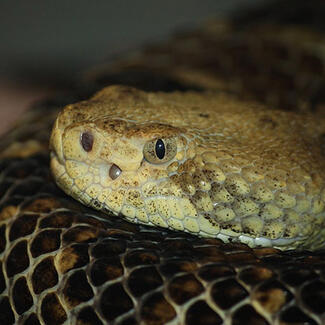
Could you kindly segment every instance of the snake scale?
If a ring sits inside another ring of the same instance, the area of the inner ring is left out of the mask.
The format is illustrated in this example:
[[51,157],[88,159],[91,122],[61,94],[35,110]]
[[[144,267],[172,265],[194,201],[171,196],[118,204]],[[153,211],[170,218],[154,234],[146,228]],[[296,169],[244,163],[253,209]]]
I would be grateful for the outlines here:
[[[258,24],[242,29],[243,21],[211,23],[200,29],[177,36],[167,43],[153,46],[136,55],[95,70],[72,93],[35,105],[1,143],[0,177],[0,324],[312,324],[323,324],[325,320],[325,252],[322,248],[324,197],[323,189],[324,163],[323,81],[325,66],[318,42],[322,37],[322,28],[314,30],[302,26]],[[59,186],[77,199],[101,211],[97,211],[79,203],[57,187],[49,170],[50,161]],[[52,155],[50,160],[48,144],[53,123],[60,110],[51,142]],[[245,79],[238,69],[239,65],[246,72],[252,69],[256,72]],[[119,212],[132,221],[148,222],[151,226],[129,222],[118,216]],[[125,84],[105,88],[93,96],[94,91],[110,84]],[[139,185],[146,187],[140,194],[148,196],[139,200]],[[85,176],[90,174],[93,182],[90,188]],[[118,195],[107,199],[111,193],[122,188]],[[105,165],[102,161],[108,157],[115,159]],[[295,43],[297,29],[302,42]],[[253,39],[251,30],[261,31]],[[261,61],[267,54],[268,66]]]

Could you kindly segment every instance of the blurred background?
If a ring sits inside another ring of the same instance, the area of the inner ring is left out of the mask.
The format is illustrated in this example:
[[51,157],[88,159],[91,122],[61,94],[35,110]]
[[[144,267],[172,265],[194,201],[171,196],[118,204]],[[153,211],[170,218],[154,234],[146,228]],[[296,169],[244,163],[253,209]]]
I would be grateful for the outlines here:
[[155,42],[166,39],[174,31],[192,28],[211,17],[226,17],[236,12],[245,11],[255,6],[270,2],[271,0],[168,0],[162,1],[140,0],[136,1],[98,0],[94,1],[76,0],[59,0],[55,1],[41,0],[20,1],[16,0],[0,0],[0,133],[4,132],[13,121],[33,102],[58,90],[69,87],[82,71],[93,65],[103,61],[140,48],[144,44]]

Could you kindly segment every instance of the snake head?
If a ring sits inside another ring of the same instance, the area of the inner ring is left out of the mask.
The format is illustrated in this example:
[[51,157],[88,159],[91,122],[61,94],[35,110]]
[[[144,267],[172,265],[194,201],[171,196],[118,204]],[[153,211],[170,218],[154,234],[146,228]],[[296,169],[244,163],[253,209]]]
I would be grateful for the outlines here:
[[[140,108],[145,109],[148,104],[146,100],[137,97],[137,105],[129,105],[127,96],[125,105],[120,93],[117,103],[114,99],[115,91],[109,99],[103,102],[101,96],[96,96],[89,101],[66,106],[58,116],[53,128],[50,141],[51,155],[51,169],[57,183],[64,191],[83,203],[98,209],[111,211],[116,214],[121,213],[130,219],[148,220],[149,214],[145,208],[148,197],[154,198],[158,195],[172,197],[182,192],[181,187],[172,183],[170,177],[181,162],[185,160],[188,154],[193,154],[193,149],[189,150],[190,147],[182,129],[157,120],[141,121],[135,120]],[[117,114],[116,105],[120,105],[121,113]],[[165,210],[170,214],[169,209],[166,205]],[[162,219],[156,223],[163,225]]]
[[219,238],[225,241],[240,241],[252,246],[296,247],[302,243],[308,247],[320,245],[318,238],[324,237],[325,212],[324,162],[317,136],[323,129],[321,122],[308,117],[277,111],[270,111],[262,107],[251,106],[222,95],[191,93],[156,94],[143,92],[129,87],[113,86],[104,89],[87,101],[66,106],[58,116],[51,135],[51,168],[57,184],[66,192],[81,202],[97,209],[120,214],[130,221],[190,232],[199,235]]

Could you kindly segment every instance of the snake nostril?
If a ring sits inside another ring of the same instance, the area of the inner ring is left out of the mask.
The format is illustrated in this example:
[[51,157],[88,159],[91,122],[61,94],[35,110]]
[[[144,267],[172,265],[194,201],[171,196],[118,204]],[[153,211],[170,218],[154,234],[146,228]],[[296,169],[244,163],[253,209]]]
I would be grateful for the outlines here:
[[109,170],[109,175],[112,180],[114,180],[119,177],[122,172],[122,171],[117,165],[113,164]]
[[81,134],[81,144],[84,150],[87,152],[91,151],[93,146],[94,138],[91,132],[87,131]]

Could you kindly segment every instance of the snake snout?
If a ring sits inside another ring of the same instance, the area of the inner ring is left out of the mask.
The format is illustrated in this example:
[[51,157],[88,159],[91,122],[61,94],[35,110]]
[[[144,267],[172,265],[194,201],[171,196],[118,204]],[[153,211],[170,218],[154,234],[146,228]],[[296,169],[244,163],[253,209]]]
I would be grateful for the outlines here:
[[116,164],[114,164],[110,167],[109,172],[109,177],[113,180],[117,179],[117,178],[121,175],[122,171]]
[[50,141],[50,148],[52,157],[56,157],[60,163],[60,164],[64,164],[63,150],[62,141],[62,134],[61,130],[57,127],[56,128],[57,123],[57,121],[52,131]]

